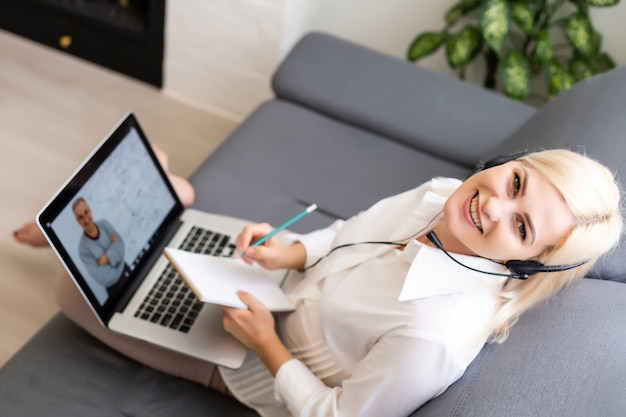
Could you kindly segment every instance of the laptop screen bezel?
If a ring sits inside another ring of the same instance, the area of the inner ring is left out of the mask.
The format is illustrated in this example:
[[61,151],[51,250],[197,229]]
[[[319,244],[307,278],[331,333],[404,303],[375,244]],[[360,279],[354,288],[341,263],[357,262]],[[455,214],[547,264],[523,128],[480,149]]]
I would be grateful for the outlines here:
[[160,242],[169,232],[169,225],[177,221],[183,212],[184,208],[146,136],[133,113],[127,113],[118,124],[92,152],[39,213],[37,217],[37,223],[68,273],[78,287],[101,322],[105,326],[115,312],[126,289],[136,285],[136,281],[144,278],[138,274],[144,270],[145,264],[155,257],[155,253],[161,250],[161,245],[152,245],[133,270],[123,288],[114,296],[109,297],[104,304],[100,303],[88,283],[52,227],[52,223],[67,206],[77,197],[86,181],[99,169],[107,158],[133,129],[137,132],[138,136],[167,187],[174,201],[173,206],[155,232],[153,242]]

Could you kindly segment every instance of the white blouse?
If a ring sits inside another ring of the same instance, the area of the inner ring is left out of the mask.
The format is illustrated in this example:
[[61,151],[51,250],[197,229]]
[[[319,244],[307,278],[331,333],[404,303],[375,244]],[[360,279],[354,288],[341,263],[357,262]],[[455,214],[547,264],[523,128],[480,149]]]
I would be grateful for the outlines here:
[[[223,379],[236,397],[265,417],[288,416],[406,416],[430,399],[440,394],[460,377],[484,344],[504,278],[471,271],[452,262],[442,251],[417,242],[415,238],[431,230],[440,221],[444,201],[461,183],[452,179],[435,179],[419,187],[382,201],[347,221],[337,221],[328,228],[297,237],[305,246],[308,266],[340,244],[373,241],[409,242],[403,251],[393,245],[362,244],[336,250],[305,273],[291,272],[284,287],[298,306],[294,312],[277,316],[280,337],[295,358],[282,365],[274,379],[256,356],[251,353],[240,370],[222,370]],[[485,259],[455,254],[456,258],[465,264],[484,271],[507,273],[504,267]]]

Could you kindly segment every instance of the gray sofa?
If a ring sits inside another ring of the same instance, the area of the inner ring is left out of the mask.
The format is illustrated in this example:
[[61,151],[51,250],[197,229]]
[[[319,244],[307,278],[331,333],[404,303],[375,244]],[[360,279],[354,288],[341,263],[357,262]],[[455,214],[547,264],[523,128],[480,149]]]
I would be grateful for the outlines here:
[[[479,160],[524,149],[563,147],[583,150],[607,164],[621,176],[626,152],[626,116],[626,67],[585,81],[538,110],[458,80],[431,72],[319,32],[305,37],[279,67],[272,82],[277,97],[261,105],[192,176],[198,195],[197,208],[277,224],[313,201],[321,208],[292,228],[300,233],[324,226],[336,218],[350,216],[381,198],[410,188],[437,175],[464,177]],[[626,416],[626,265],[623,247],[599,262],[588,278],[528,312],[513,328],[510,339],[504,344],[486,346],[461,379],[440,396],[413,413],[411,417],[482,416],[579,416]],[[193,384],[149,369],[115,353],[58,313],[0,371],[0,415],[5,416],[251,416],[256,414],[233,400]]]

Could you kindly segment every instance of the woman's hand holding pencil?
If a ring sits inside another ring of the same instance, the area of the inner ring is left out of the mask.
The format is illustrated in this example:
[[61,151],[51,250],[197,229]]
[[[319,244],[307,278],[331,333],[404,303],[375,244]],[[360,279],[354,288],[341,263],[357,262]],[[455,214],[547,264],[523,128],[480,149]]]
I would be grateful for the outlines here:
[[306,253],[303,245],[298,242],[288,245],[284,244],[275,236],[280,232],[316,209],[317,205],[311,205],[306,209],[278,227],[272,228],[268,223],[263,223],[246,226],[236,239],[237,251],[239,255],[246,263],[251,264],[255,262],[265,269],[299,269],[305,266]]

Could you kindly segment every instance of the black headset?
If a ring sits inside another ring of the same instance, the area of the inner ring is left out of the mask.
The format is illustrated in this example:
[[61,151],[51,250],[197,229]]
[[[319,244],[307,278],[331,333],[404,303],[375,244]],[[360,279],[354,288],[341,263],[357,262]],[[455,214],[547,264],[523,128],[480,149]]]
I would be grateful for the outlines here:
[[[500,263],[510,270],[513,274],[500,274],[477,270],[476,271],[494,275],[501,275],[519,279],[526,279],[530,276],[539,273],[543,273],[560,272],[576,268],[588,262],[587,260],[570,264],[560,265],[545,265],[540,262],[532,260],[510,260],[503,263],[495,261],[496,263]],[[469,176],[475,175],[479,172],[523,157],[531,152],[520,152],[514,154],[495,157],[479,165],[473,170]],[[434,232],[430,232],[427,236],[435,246],[446,253],[452,260],[469,269],[476,270],[462,264],[446,251]]]
[[467,269],[485,274],[525,280],[531,276],[538,273],[553,272],[558,272],[576,268],[586,263],[587,261],[564,265],[545,265],[537,261],[531,260],[510,260],[505,262],[501,262],[486,258],[491,261],[505,266],[512,274],[499,273],[480,270],[464,264],[455,258],[448,252],[447,252],[433,230],[427,234],[427,238],[439,249],[445,253],[449,258],[459,265]]
[[493,167],[505,164],[505,163],[527,156],[532,152],[524,151],[512,154],[497,156],[488,160],[484,162],[479,163],[471,172],[466,178],[466,179],[480,172]]

